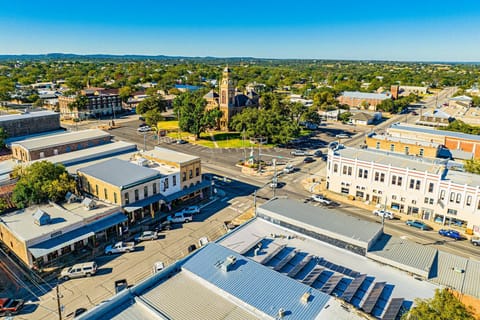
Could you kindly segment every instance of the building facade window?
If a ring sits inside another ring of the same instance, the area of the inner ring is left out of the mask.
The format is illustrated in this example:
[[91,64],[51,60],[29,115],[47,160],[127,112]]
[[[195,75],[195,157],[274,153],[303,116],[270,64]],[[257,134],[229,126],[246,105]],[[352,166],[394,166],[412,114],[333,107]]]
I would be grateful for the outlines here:
[[176,186],[176,182],[177,184],[176,179],[177,181],[176,177],[177,176],[172,176],[172,185],[175,186]]
[[390,151],[393,152],[395,151],[395,144],[390,144]]
[[392,185],[396,185],[397,181],[397,176],[393,175],[392,175],[392,179],[391,183]]
[[338,171],[338,165],[336,162],[333,167],[334,174],[335,173],[339,172]]
[[407,146],[405,146],[404,151],[406,155],[409,155],[409,147]]
[[363,177],[363,178],[367,179],[368,177],[368,170],[364,170]]
[[472,196],[470,195],[468,195],[466,201],[466,205],[469,206],[471,205],[472,201]]
[[99,194],[99,189],[98,185],[95,185],[95,192],[98,197]]
[[380,177],[380,176],[379,172],[375,172],[374,177],[374,181],[379,181]]
[[348,176],[352,176],[352,167],[348,167]]
[[380,149],[380,142],[376,142],[376,149]]
[[454,201],[458,204],[460,204],[461,200],[461,193],[457,193],[456,197],[456,201]]
[[195,171],[195,176],[198,177],[200,173],[200,168],[196,168]]
[[402,177],[400,176],[398,176],[397,181],[397,186],[402,186]]
[[415,190],[416,188],[416,190],[420,190],[421,182],[420,180],[416,180]]
[[185,182],[186,180],[186,172],[182,172],[182,181]]
[[129,201],[129,194],[127,191],[126,193],[124,193],[125,203],[127,206],[130,202]]
[[434,189],[434,183],[429,183],[428,190],[429,193],[433,193]]
[[410,179],[409,187],[410,189],[414,189],[415,184],[415,180],[414,179]]
[[104,196],[105,200],[108,200],[108,195],[107,188],[104,188]]
[[118,199],[117,198],[117,194],[115,191],[113,195],[114,195],[114,203],[117,204]]
[[454,202],[455,198],[455,194],[456,193],[452,192],[450,194],[450,199],[449,200],[450,202]]
[[424,149],[422,148],[420,148],[419,152],[419,156],[422,157],[424,156]]
[[344,165],[342,171],[342,172],[345,176],[347,173],[347,166]]
[[361,178],[362,178],[363,174],[363,169],[359,169],[358,172],[358,177]]
[[144,198],[147,198],[148,196],[148,186],[144,186]]
[[453,215],[457,215],[457,210],[453,209],[448,209],[447,212],[447,214]]
[[193,170],[190,169],[189,172],[189,179],[192,179],[193,177]]
[[137,189],[135,189],[134,192],[135,201],[138,201],[139,199],[139,190]]
[[152,188],[153,194],[157,194],[157,185],[155,182],[152,186]]

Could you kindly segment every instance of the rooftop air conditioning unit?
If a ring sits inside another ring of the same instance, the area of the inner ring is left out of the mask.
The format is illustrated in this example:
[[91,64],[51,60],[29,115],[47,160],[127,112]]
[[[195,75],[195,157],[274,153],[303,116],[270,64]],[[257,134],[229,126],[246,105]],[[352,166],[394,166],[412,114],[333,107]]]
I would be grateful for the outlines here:
[[226,258],[227,259],[223,262],[222,266],[222,270],[226,272],[230,271],[235,264],[236,262],[236,257],[232,255],[231,255]]

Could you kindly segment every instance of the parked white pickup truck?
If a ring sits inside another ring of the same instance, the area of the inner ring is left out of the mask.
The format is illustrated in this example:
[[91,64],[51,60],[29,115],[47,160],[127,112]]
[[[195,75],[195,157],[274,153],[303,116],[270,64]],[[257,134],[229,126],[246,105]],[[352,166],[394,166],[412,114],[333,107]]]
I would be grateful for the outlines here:
[[114,244],[115,245],[110,245],[105,248],[105,254],[109,255],[114,254],[128,252],[134,251],[135,249],[135,243],[133,242],[125,242],[121,241]]

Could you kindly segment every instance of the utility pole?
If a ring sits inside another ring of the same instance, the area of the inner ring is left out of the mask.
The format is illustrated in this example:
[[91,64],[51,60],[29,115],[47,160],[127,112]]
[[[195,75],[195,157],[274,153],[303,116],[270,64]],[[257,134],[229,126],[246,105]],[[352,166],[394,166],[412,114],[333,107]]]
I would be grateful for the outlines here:
[[56,296],[57,304],[57,308],[59,319],[60,320],[62,320],[62,308],[60,300],[61,296],[59,292],[59,287],[57,284],[56,289]]
[[144,134],[144,153],[146,150],[146,138],[147,134],[145,132]]
[[273,183],[273,197],[274,199],[276,195],[276,191],[278,180],[276,168],[276,159],[273,159],[272,162],[273,162],[274,170],[274,175],[272,183]]
[[247,160],[246,157],[245,141],[245,129],[244,127],[242,134],[242,144],[244,156],[244,164],[245,164]]

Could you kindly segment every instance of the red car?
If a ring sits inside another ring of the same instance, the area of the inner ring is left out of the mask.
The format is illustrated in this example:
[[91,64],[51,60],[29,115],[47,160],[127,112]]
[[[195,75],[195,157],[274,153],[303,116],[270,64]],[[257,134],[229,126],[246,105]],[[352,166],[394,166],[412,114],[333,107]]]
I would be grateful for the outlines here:
[[18,299],[4,298],[0,298],[0,315],[8,316],[11,315],[18,313],[22,308],[24,304],[24,300]]

